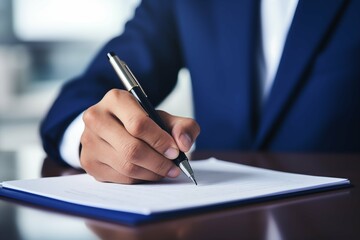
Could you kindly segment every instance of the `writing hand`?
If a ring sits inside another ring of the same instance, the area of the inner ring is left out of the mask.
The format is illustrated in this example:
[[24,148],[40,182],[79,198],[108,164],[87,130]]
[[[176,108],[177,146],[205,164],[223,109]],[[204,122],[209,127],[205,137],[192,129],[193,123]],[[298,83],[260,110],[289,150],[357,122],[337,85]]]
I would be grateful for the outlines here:
[[159,127],[147,114],[132,95],[128,92],[123,90],[114,89],[109,91],[99,103],[86,110],[83,117],[85,128],[81,138],[82,148],[80,158],[81,165],[85,171],[100,181],[130,184],[144,181],[157,181],[164,177],[177,177],[180,173],[180,169],[170,161],[176,158],[180,151],[188,152],[200,132],[198,124],[192,119],[173,116],[163,111],[158,111],[161,117],[171,132],[171,135]]

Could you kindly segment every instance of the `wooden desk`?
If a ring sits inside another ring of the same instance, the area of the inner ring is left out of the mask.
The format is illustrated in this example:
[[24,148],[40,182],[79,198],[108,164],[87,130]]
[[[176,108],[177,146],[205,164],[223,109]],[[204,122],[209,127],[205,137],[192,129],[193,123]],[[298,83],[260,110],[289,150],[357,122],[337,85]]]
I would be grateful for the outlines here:
[[[1,239],[27,239],[26,232],[21,232],[24,215],[16,214],[21,210],[31,210],[27,217],[34,226],[43,225],[38,231],[45,231],[43,239],[188,239],[360,239],[360,155],[300,154],[264,154],[229,152],[194,152],[190,158],[197,159],[203,159],[214,156],[220,159],[272,169],[298,173],[349,178],[354,186],[350,188],[276,200],[211,211],[206,213],[188,215],[180,218],[133,227],[129,227],[60,213],[23,204],[5,199],[0,199],[0,227]],[[51,176],[71,173],[70,169],[61,167],[49,160],[44,160],[42,176]],[[12,157],[1,155],[0,170],[5,162],[10,161]],[[45,229],[48,224],[58,226],[65,225],[59,229]],[[45,215],[49,221],[39,220],[38,215]],[[67,227],[67,231],[60,229],[65,229],[68,222],[75,228]]]

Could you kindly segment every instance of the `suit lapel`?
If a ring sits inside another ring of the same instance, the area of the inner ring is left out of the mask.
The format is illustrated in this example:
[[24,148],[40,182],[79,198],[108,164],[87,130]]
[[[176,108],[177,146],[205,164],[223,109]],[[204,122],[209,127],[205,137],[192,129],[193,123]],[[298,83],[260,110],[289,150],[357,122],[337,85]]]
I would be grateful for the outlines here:
[[331,29],[339,13],[341,8],[344,4],[345,0],[330,1],[326,0],[308,1],[299,0],[292,24],[290,28],[272,90],[265,106],[262,117],[258,133],[254,147],[256,149],[263,148],[266,143],[270,140],[271,135],[275,132],[278,125],[293,101],[298,93],[300,87],[303,82],[307,68],[311,65],[311,60]]

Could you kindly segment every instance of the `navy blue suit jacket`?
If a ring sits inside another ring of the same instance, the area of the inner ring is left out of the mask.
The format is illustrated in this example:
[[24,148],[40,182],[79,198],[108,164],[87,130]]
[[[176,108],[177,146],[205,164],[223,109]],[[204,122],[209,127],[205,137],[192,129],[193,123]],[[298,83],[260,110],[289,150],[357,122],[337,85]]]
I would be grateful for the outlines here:
[[179,69],[185,67],[189,69],[191,75],[194,99],[195,118],[200,124],[202,130],[197,142],[198,149],[314,152],[360,152],[360,1],[334,0],[300,0],[288,35],[273,87],[262,111],[257,111],[257,93],[256,54],[259,38],[259,7],[257,1],[250,0],[236,1],[151,0],[143,2],[136,12],[134,19],[127,23],[124,34],[111,40],[99,53],[82,76],[66,84],[42,124],[41,133],[45,149],[51,157],[59,159],[58,146],[66,127],[80,113],[90,106],[100,101],[106,92],[113,88],[122,88],[105,55],[109,51],[114,51],[127,62],[145,89],[154,105],[160,103],[175,86]]

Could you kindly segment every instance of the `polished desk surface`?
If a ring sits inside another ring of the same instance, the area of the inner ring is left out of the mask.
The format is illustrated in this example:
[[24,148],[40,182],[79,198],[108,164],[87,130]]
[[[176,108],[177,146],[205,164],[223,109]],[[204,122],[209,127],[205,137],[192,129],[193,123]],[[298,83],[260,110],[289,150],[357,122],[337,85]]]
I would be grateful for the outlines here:
[[[29,205],[6,199],[0,197],[0,239],[360,239],[360,155],[344,154],[271,154],[228,152],[196,152],[191,155],[191,159],[204,159],[211,157],[270,169],[307,174],[348,178],[354,186],[350,188],[340,189],[294,197],[214,210],[203,213],[190,214],[179,218],[132,227],[75,216]],[[0,181],[18,179],[19,174],[15,171],[4,171],[4,169],[16,169],[15,165],[21,165],[25,159],[16,162],[16,154],[11,152],[0,152]],[[61,167],[50,160],[46,158],[37,176],[54,176],[74,173],[71,169]]]

